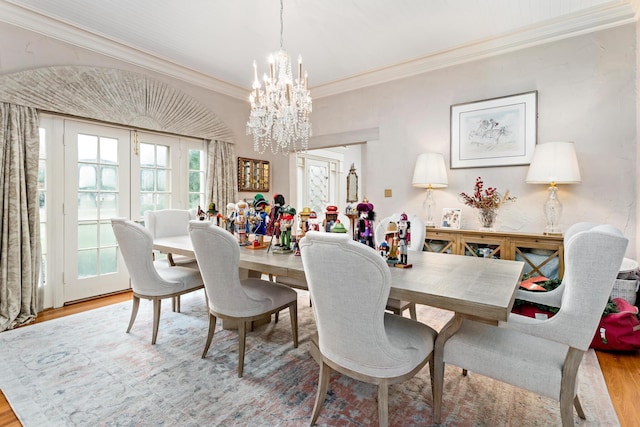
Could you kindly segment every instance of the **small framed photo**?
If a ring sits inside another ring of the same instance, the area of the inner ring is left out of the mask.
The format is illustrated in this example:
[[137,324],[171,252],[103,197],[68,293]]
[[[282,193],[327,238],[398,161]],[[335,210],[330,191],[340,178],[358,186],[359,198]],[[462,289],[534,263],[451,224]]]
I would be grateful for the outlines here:
[[451,169],[464,168],[524,165],[530,164],[537,139],[537,91],[461,104],[451,106]]
[[461,208],[443,208],[442,213],[441,228],[445,228],[458,229],[460,228],[461,220]]

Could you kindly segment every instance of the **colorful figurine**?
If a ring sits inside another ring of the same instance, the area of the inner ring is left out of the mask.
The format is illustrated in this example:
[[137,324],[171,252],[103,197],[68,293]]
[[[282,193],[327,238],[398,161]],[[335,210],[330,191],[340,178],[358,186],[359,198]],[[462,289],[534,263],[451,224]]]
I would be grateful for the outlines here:
[[304,237],[304,236],[309,229],[309,218],[311,213],[311,209],[308,207],[304,207],[298,214],[299,218],[298,225],[299,233],[297,234],[301,237],[299,238]]
[[235,233],[235,220],[236,204],[231,202],[226,205],[226,214],[223,218],[224,228],[228,231],[233,234]]
[[266,211],[268,203],[261,194],[256,194],[253,203],[253,211],[249,218],[250,226],[250,232],[256,237],[252,244],[252,248],[256,249],[265,248],[264,237],[267,232],[267,228],[269,221],[269,216]]
[[198,220],[203,221],[206,219],[206,212],[203,211],[200,205],[199,204],[197,209],[196,216]]
[[246,246],[249,244],[247,235],[248,233],[248,227],[247,214],[248,206],[245,201],[240,200],[236,205],[235,229],[238,240],[240,246]]
[[385,234],[385,240],[389,248],[389,251],[387,255],[387,264],[394,265],[398,263],[398,224],[392,221],[387,224],[387,228]]
[[331,205],[332,206],[327,206],[325,214],[325,218],[323,221],[323,230],[326,232],[330,232],[332,227],[338,219],[338,207]]
[[400,258],[399,265],[409,266],[407,258],[408,258],[408,247],[411,242],[411,236],[410,223],[406,214],[402,213],[400,217],[400,221],[398,223],[398,232],[399,246]]
[[219,217],[217,216],[218,212],[214,203],[212,202],[208,205],[207,218],[209,221],[213,221],[215,216],[216,220],[216,225],[220,226]]
[[291,232],[294,224],[294,220],[296,212],[296,210],[292,207],[288,205],[283,207],[281,212],[279,216],[280,242],[279,247],[274,250],[277,253],[288,253],[292,251],[291,244]]
[[365,200],[357,205],[357,210],[359,214],[359,218],[357,222],[357,240],[361,243],[366,244],[375,249],[374,232],[374,222],[375,218],[374,205]]
[[388,257],[389,251],[389,246],[385,239],[378,247],[378,248],[380,255],[386,259]]
[[344,225],[338,220],[336,220],[334,224],[331,227],[330,232],[335,233],[347,233],[348,231]]
[[285,199],[283,195],[279,194],[274,194],[274,198],[273,203],[269,211],[269,222],[266,234],[272,237],[272,242],[275,237],[275,246],[279,246],[279,240],[281,232],[279,218],[285,205]]
[[319,221],[317,217],[317,215],[315,211],[311,211],[309,215],[308,228],[308,230],[319,231],[320,231],[320,226]]

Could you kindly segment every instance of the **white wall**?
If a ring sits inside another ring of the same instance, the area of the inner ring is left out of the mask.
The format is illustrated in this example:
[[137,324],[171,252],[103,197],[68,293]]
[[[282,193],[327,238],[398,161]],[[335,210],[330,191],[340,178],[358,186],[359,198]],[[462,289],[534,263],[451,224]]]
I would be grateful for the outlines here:
[[[415,159],[419,153],[429,151],[443,153],[448,164],[450,155],[450,105],[538,90],[538,142],[565,140],[575,141],[582,176],[582,184],[560,186],[559,197],[565,207],[560,226],[564,229],[576,221],[609,222],[621,228],[630,241],[627,256],[636,257],[636,144],[636,25],[627,25],[427,73],[417,76],[314,101],[314,135],[331,134],[364,128],[379,127],[379,139],[367,142],[367,158],[360,179],[367,182],[367,197],[374,204],[378,219],[399,211],[422,213],[423,190],[410,186]],[[478,227],[475,211],[459,202],[458,193],[472,191],[476,176],[482,176],[486,184],[503,191],[508,190],[519,199],[501,209],[497,229],[510,231],[543,232],[545,224],[542,206],[547,196],[546,186],[525,184],[527,166],[448,170],[449,187],[434,192],[438,211],[444,207],[459,207],[463,210],[462,227],[473,229]],[[393,189],[393,198],[384,198],[384,188]]]
[[[253,141],[246,136],[245,125],[249,115],[248,96],[246,101],[233,98],[177,80],[113,58],[80,48],[4,23],[0,22],[0,76],[25,70],[51,66],[72,65],[106,67],[127,70],[148,75],[181,90],[211,109],[234,133],[235,141],[235,154],[240,157],[263,158],[271,161],[276,172],[273,177],[272,187],[285,189],[288,184],[288,171],[287,158],[281,155],[273,156],[270,152],[261,157],[253,151]],[[252,79],[251,60],[247,60],[247,80]],[[253,198],[254,193],[240,193],[241,197]]]
[[[410,186],[414,160],[420,152],[440,151],[449,160],[449,105],[538,90],[538,141],[565,140],[575,141],[582,173],[582,184],[560,187],[560,197],[565,209],[560,225],[565,229],[573,222],[585,220],[609,222],[621,228],[631,240],[627,256],[636,257],[637,131],[636,84],[637,79],[636,26],[631,24],[452,67],[389,83],[330,97],[315,99],[312,117],[314,137],[377,128],[380,137],[366,144],[359,174],[360,186],[374,205],[379,218],[400,211],[421,213],[424,191]],[[245,125],[248,115],[248,103],[193,86],[90,51],[71,46],[0,22],[0,74],[53,65],[78,65],[112,67],[145,73],[184,91],[208,107],[224,121],[234,133],[236,140],[236,155],[256,158],[251,141],[245,134]],[[541,207],[547,195],[545,186],[525,184],[526,166],[512,167],[449,170],[449,187],[435,192],[437,207],[462,207],[464,228],[474,228],[478,225],[473,211],[459,202],[457,193],[471,191],[476,177],[481,175],[486,183],[517,196],[519,200],[503,209],[497,224],[500,230],[542,232],[545,222]],[[261,156],[272,162],[274,174],[270,193],[285,192],[291,184],[287,157],[269,155]],[[393,198],[384,198],[384,188],[393,189]],[[247,193],[240,197],[253,197]]]

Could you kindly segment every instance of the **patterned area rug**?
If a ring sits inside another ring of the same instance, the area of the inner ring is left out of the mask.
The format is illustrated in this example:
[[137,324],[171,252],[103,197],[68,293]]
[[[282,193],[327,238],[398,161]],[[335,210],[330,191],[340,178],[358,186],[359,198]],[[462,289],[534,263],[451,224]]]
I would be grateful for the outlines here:
[[[300,347],[293,349],[288,313],[281,314],[279,322],[261,326],[248,334],[244,378],[237,378],[237,334],[218,328],[206,360],[200,357],[206,337],[207,319],[204,294],[200,292],[182,297],[182,313],[171,313],[169,302],[164,304],[157,344],[151,345],[151,302],[142,301],[137,320],[130,334],[125,333],[132,303],[123,303],[6,332],[0,334],[0,359],[3,365],[0,377],[0,387],[24,426],[307,426],[315,398],[318,367],[308,353],[309,339],[315,328],[307,292],[299,294]],[[537,426],[560,425],[558,402],[471,373],[465,378],[457,367],[446,367],[443,426]],[[368,426],[377,424],[376,387],[334,374],[318,424],[334,426]],[[426,366],[414,379],[389,387],[390,424],[396,426],[432,426],[431,394]],[[580,374],[580,395],[588,420],[575,419],[579,426],[619,426],[594,352],[589,351],[582,364]],[[439,330],[450,317],[451,312],[418,306],[418,319]]]

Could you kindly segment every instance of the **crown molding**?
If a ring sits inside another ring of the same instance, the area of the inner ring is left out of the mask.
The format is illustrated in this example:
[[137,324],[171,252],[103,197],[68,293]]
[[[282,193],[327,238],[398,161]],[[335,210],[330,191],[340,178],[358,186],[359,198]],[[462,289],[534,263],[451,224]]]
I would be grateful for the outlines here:
[[103,36],[95,34],[65,22],[42,14],[24,7],[0,1],[0,21],[19,27],[98,53],[162,74],[193,84],[197,86],[239,99],[248,100],[248,94],[249,90],[215,78],[198,71],[141,50],[133,48]]
[[[566,16],[510,33],[463,45],[412,60],[310,88],[313,98],[321,98],[392,81],[463,63],[497,55],[634,22],[640,0],[631,0],[623,2],[617,2],[595,7],[570,16]],[[163,58],[82,29],[23,7],[0,0],[0,21],[13,25],[92,51],[210,90],[241,100],[247,100],[248,89],[226,82]]]
[[[596,7],[571,16],[559,18],[514,32],[459,46],[395,65],[383,68],[322,85],[311,87],[311,93],[314,98],[321,98],[412,76],[443,68],[551,42],[630,23],[636,20],[634,5],[627,2]],[[640,0],[632,0],[635,4],[639,4]]]

